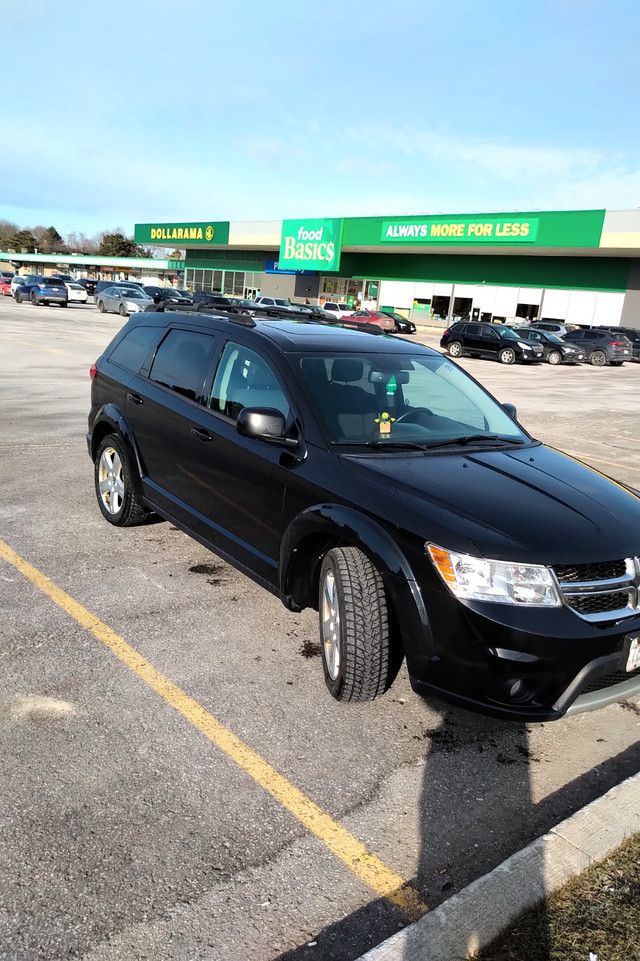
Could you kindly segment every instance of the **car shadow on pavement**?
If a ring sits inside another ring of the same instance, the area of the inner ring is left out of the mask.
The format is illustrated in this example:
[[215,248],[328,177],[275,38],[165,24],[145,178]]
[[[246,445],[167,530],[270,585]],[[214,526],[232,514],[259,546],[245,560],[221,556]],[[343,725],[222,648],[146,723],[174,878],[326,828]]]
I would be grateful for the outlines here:
[[[540,785],[538,800],[533,785],[540,770],[539,785],[544,783],[544,767],[552,758],[539,755],[531,748],[529,725],[490,718],[429,700],[429,720],[420,736],[425,743],[419,815],[419,841],[415,876],[407,879],[431,911],[588,803],[637,771],[640,747],[636,744],[548,794]],[[307,942],[278,956],[274,961],[353,961],[410,923],[400,910],[384,898],[376,898],[358,911],[314,934]],[[551,944],[544,914],[540,916],[538,961],[551,957]],[[397,957],[407,961],[423,961],[408,949],[405,955],[399,950]],[[468,941],[469,954],[474,950],[474,930],[470,927]],[[439,723],[432,723],[434,708],[440,711]]]

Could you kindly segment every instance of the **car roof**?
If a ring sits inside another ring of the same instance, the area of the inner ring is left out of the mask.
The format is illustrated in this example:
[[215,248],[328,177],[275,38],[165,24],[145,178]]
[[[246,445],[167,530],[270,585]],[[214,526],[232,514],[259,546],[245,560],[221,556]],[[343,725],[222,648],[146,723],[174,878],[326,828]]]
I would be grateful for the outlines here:
[[356,351],[385,354],[418,353],[442,356],[439,352],[420,344],[409,344],[406,340],[382,333],[379,328],[363,329],[363,324],[353,328],[337,324],[317,321],[312,318],[293,319],[251,318],[243,314],[227,317],[200,312],[166,311],[142,312],[129,320],[129,325],[137,325],[165,327],[176,322],[206,329],[233,329],[232,325],[251,332],[256,341],[271,342],[284,352],[311,351],[329,349],[347,352]]

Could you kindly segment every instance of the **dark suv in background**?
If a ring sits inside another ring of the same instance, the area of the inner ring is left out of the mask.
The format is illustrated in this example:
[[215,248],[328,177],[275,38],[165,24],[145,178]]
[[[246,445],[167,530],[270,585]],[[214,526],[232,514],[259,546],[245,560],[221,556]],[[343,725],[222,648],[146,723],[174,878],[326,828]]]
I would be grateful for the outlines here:
[[390,687],[404,657],[413,688],[498,716],[542,721],[630,697],[640,690],[640,498],[623,485],[534,440],[482,386],[442,353],[395,335],[309,321],[166,310],[135,314],[117,334],[93,367],[87,439],[98,506],[105,519],[116,526],[134,525],[156,512],[275,594],[290,610],[317,609],[325,680],[330,693],[340,701],[371,700]]
[[502,364],[512,364],[517,361],[530,362],[540,361],[543,357],[543,348],[538,344],[530,343],[520,337],[517,332],[504,325],[478,322],[459,322],[444,331],[439,345],[453,357],[459,357],[465,354],[472,356],[499,360]]
[[609,329],[601,328],[583,328],[568,331],[563,338],[566,342],[584,349],[585,356],[588,362],[595,366],[603,366],[607,364],[614,366],[621,366],[624,362],[632,359],[632,343],[624,333]]

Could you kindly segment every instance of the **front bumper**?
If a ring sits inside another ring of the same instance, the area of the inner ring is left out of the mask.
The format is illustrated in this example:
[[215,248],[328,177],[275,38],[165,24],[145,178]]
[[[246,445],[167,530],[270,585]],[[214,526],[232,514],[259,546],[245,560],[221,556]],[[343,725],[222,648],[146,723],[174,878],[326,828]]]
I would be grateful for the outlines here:
[[640,669],[630,657],[633,640],[640,637],[640,613],[608,624],[590,624],[565,607],[530,610],[486,603],[466,604],[433,590],[426,598],[430,624],[435,643],[434,656],[422,658],[407,650],[407,660],[412,687],[421,694],[431,693],[489,715],[519,720],[548,721],[570,714],[596,709],[640,694]]

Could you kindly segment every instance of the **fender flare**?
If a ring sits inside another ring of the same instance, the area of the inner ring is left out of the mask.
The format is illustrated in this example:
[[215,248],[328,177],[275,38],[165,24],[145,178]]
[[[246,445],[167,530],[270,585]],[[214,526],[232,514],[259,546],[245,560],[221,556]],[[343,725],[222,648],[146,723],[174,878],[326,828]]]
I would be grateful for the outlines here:
[[115,432],[121,437],[128,451],[131,461],[136,465],[136,485],[139,489],[139,481],[143,474],[142,464],[132,430],[123,411],[115,403],[108,403],[99,410],[93,422],[91,434],[91,457],[94,462],[98,446],[96,435],[102,437],[106,433],[101,429],[104,425],[108,425],[110,429],[108,433]]
[[[298,610],[302,607],[315,606],[317,599],[313,594],[313,587],[324,553],[337,543],[359,548],[369,559],[380,573],[394,612],[399,612],[396,618],[399,632],[408,661],[430,659],[434,651],[432,632],[421,589],[407,559],[390,534],[372,517],[346,505],[334,504],[319,504],[305,510],[290,523],[282,538],[280,552],[280,591],[290,599],[290,606]],[[305,542],[312,544],[311,548],[305,549]]]

